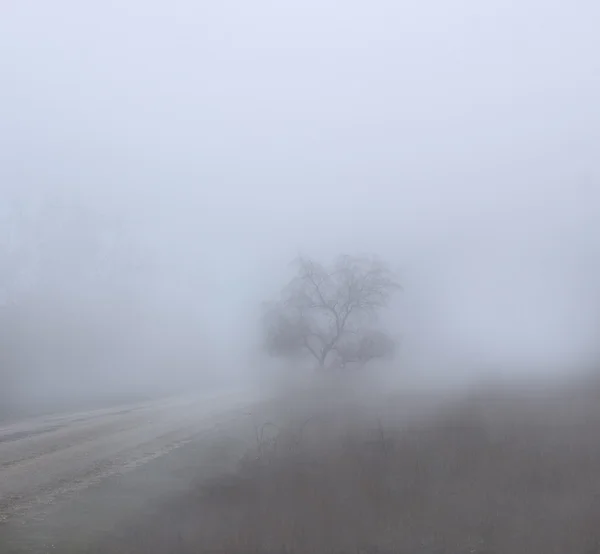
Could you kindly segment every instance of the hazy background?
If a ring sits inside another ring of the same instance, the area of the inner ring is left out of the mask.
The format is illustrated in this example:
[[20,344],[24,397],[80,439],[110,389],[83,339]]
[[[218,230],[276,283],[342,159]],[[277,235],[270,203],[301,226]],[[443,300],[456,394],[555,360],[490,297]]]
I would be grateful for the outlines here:
[[21,392],[137,390],[194,383],[234,382],[260,361],[256,325],[259,302],[275,293],[289,275],[288,262],[299,253],[325,259],[341,253],[377,253],[399,271],[406,290],[388,319],[405,341],[397,372],[450,382],[480,374],[569,371],[595,363],[600,331],[600,64],[597,28],[600,6],[595,1],[357,1],[310,0],[283,2],[229,0],[215,2],[133,0],[96,3],[5,0],[0,6],[0,209],[4,335],[4,367]]

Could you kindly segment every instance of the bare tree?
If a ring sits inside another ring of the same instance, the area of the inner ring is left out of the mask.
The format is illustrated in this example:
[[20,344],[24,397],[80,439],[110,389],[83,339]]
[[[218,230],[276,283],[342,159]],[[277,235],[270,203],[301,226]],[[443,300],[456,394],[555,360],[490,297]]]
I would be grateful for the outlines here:
[[265,311],[266,349],[273,355],[292,357],[311,356],[321,369],[334,359],[340,366],[352,361],[363,364],[372,359],[389,355],[393,350],[393,340],[384,333],[372,328],[378,312],[388,305],[394,293],[400,288],[394,276],[385,264],[373,258],[365,257],[354,257],[345,255],[337,259],[330,268],[306,258],[301,258],[296,262],[297,274],[283,290],[279,301],[267,305]]

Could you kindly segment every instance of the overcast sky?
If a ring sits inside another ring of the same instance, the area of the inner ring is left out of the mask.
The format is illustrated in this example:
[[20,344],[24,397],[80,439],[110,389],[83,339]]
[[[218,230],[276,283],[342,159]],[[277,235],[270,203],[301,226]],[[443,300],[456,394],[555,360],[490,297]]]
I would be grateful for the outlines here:
[[160,255],[177,267],[182,281],[202,283],[204,309],[218,334],[251,321],[251,307],[277,285],[298,251],[321,257],[340,252],[375,252],[408,272],[414,298],[427,295],[436,319],[452,331],[445,339],[492,350],[519,343],[518,352],[551,356],[580,349],[592,340],[595,290],[600,230],[600,4],[594,0],[414,0],[280,0],[173,0],[65,1],[3,0],[0,4],[0,187],[68,190],[107,210],[123,212]]

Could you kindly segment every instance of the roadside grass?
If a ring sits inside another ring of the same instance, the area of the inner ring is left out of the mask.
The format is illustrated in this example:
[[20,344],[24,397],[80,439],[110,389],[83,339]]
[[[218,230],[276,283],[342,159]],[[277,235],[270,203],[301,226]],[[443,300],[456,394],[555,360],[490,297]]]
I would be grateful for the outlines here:
[[100,551],[118,554],[157,553],[190,554],[281,554],[600,554],[600,406],[598,390],[541,395],[484,392],[442,403],[414,419],[401,414],[402,397],[363,403],[356,398],[308,395],[294,403],[288,398],[277,414],[254,421],[253,443],[234,471],[198,483],[189,494],[168,506],[154,522],[129,533]]

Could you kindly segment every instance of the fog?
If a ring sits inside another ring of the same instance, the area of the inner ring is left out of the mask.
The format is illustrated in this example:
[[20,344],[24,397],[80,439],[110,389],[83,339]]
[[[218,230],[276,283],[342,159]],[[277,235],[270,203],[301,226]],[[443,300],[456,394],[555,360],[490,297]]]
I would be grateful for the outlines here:
[[404,290],[384,318],[404,340],[390,372],[420,382],[453,384],[496,375],[539,376],[591,369],[597,360],[600,328],[600,108],[599,9],[597,2],[433,0],[423,2],[307,0],[289,3],[232,0],[216,2],[133,0],[92,4],[62,0],[44,2],[7,0],[0,8],[0,265],[4,390],[11,399],[108,398],[250,383],[260,367],[275,363],[262,355],[258,323],[261,302],[274,296],[290,277],[289,262],[299,254],[326,260],[341,254],[375,253],[397,271]]

